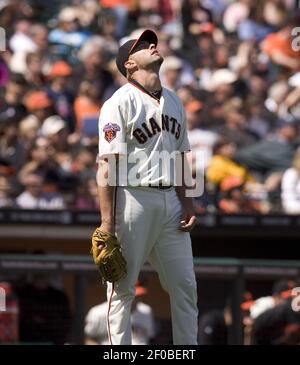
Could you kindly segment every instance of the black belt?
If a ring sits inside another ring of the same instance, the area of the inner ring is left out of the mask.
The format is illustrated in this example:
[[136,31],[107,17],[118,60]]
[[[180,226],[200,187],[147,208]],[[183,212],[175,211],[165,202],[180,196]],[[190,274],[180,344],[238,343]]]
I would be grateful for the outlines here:
[[173,187],[172,185],[167,186],[161,185],[155,185],[149,184],[148,187],[159,189],[164,190],[169,189]]

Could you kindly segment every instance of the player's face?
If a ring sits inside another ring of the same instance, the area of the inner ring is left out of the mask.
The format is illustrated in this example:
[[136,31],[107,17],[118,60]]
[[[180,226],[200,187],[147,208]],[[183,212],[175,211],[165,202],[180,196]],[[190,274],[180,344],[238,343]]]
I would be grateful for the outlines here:
[[163,60],[163,58],[159,53],[157,49],[155,44],[151,44],[145,41],[141,41],[137,46],[131,54],[129,58],[129,60],[133,61],[139,69],[144,69],[151,68],[154,66],[158,67],[162,64]]

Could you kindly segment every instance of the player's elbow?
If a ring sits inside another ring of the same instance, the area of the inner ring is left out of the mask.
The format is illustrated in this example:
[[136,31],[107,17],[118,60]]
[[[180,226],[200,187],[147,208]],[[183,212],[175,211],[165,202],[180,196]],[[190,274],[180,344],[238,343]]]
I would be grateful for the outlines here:
[[109,156],[99,159],[98,163],[98,167],[96,177],[98,187],[101,186],[106,186],[108,183],[115,175],[118,157],[118,155],[109,155]]

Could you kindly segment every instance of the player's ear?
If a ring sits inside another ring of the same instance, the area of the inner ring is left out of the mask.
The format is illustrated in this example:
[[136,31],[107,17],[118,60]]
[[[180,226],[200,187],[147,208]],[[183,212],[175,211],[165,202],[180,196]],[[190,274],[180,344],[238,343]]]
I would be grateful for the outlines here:
[[135,61],[131,59],[127,60],[124,64],[125,68],[131,73],[137,68],[137,65]]

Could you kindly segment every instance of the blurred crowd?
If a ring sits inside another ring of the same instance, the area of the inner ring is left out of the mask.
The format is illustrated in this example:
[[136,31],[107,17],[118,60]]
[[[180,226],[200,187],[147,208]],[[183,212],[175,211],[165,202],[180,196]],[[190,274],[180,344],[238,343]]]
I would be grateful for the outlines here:
[[[244,300],[241,305],[242,320],[243,326],[243,345],[300,345],[300,324],[299,297],[300,291],[298,279],[288,279],[284,278],[273,282],[271,293],[268,295],[254,299],[252,293],[248,291],[244,292]],[[223,310],[212,310],[205,313],[199,318],[199,339],[198,343],[201,345],[225,345],[230,343],[230,333],[233,325],[231,305],[231,298],[226,306]]]
[[[195,176],[202,174],[204,182],[204,194],[195,200],[197,212],[250,213],[300,213],[300,138],[299,130],[300,108],[300,42],[297,38],[300,19],[295,0],[76,0],[70,1],[22,0],[0,0],[0,26],[6,30],[6,51],[0,54],[0,208],[18,207],[25,209],[98,209],[97,189],[95,175],[98,137],[97,123],[101,106],[126,80],[116,69],[115,58],[119,45],[126,40],[138,36],[142,29],[151,28],[159,35],[159,51],[165,59],[161,71],[161,78],[164,86],[177,92],[186,110],[189,137],[193,153],[189,155]],[[195,163],[199,152],[202,157],[202,166]]]

